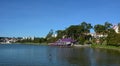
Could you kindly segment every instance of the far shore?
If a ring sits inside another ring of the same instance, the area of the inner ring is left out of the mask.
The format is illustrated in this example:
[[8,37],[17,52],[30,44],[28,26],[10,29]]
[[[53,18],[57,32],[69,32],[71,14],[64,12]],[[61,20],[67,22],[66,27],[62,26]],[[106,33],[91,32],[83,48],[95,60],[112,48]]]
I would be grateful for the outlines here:
[[85,45],[76,44],[78,45],[74,45],[74,47],[90,47],[92,45],[88,44],[83,44]]
[[26,44],[37,45],[47,45],[47,43],[0,43],[1,44]]
[[[79,44],[75,44],[77,45],[73,45],[73,47],[87,47],[96,48],[109,49],[116,50],[120,51],[120,46],[116,47],[116,46],[105,45],[93,44],[85,44],[83,45]],[[47,47],[48,43],[0,43],[3,44],[24,44],[28,45],[26,44],[31,45],[46,45]]]

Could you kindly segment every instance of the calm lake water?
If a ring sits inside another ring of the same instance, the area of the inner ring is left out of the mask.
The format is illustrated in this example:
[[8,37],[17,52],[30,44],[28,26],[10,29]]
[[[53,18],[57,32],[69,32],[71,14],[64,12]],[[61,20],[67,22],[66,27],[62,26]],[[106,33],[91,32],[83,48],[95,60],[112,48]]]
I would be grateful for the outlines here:
[[95,49],[87,47],[71,48],[63,48],[50,46],[32,45],[15,44],[9,44],[3,45],[4,44],[0,45],[0,66],[120,66],[120,52],[118,51],[102,49]]

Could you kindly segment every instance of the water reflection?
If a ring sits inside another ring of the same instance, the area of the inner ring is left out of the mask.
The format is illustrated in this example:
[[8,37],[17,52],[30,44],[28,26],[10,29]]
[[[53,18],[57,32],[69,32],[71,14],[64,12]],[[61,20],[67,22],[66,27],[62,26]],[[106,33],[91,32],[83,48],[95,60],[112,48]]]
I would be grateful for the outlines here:
[[25,65],[30,66],[120,66],[120,52],[118,51],[103,49],[95,49],[87,47],[75,48],[69,48],[67,47],[65,48],[49,46],[43,46],[27,45],[23,45],[19,44],[21,45],[13,44],[15,45],[0,45],[0,65],[11,66],[18,66],[16,65],[23,66],[27,66]]
[[70,65],[75,65],[84,66],[82,65],[87,66],[106,66],[104,65],[114,66],[112,65],[116,66],[120,65],[120,59],[119,61],[120,57],[119,58],[120,54],[120,53],[116,51],[113,50],[112,52],[112,50],[100,49],[84,48],[59,48],[52,50],[56,53],[55,54],[53,53],[54,55],[51,54],[51,55],[56,57],[56,59],[58,59],[53,61],[57,61],[58,64],[62,64],[65,65],[65,64]]
[[59,60],[60,59],[62,62],[63,60],[68,62],[69,64],[74,65],[82,65],[80,66],[85,65],[90,65],[90,61],[88,53],[89,49],[90,48],[83,49],[85,48],[78,49],[80,48],[65,48],[57,50],[58,51],[57,55],[58,54],[57,56]]

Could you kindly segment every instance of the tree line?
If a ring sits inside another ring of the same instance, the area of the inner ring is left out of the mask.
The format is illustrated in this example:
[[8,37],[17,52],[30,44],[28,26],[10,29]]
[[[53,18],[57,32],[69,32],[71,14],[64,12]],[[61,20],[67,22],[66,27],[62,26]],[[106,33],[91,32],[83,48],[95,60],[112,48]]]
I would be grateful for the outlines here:
[[[54,30],[52,28],[48,33],[45,38],[36,38],[33,40],[24,40],[20,42],[30,42],[41,43],[46,42],[44,43],[49,43],[57,41],[58,39],[65,38],[71,38],[77,41],[78,44],[101,44],[112,45],[119,46],[120,42],[120,33],[116,33],[114,29],[113,28],[113,24],[109,23],[110,22],[106,22],[103,24],[97,24],[93,26],[89,23],[85,22],[83,22],[77,25],[71,25],[65,29],[63,30],[52,31]],[[97,35],[104,35],[101,37],[94,37],[90,34],[90,30],[93,29]],[[118,23],[118,27],[120,27],[120,23]],[[117,30],[120,32],[120,29]],[[98,41],[100,42],[97,42]]]
[[[120,33],[116,33],[114,29],[113,28],[113,24],[109,23],[110,22],[106,22],[103,24],[97,24],[93,26],[89,23],[85,22],[80,23],[82,24],[76,25],[72,25],[67,28],[63,30],[59,30],[55,31],[55,32],[51,29],[49,33],[47,34],[46,39],[48,43],[53,42],[54,42],[59,39],[64,38],[71,38],[77,41],[79,45],[80,44],[101,44],[112,45],[119,46],[120,44]],[[95,37],[91,36],[90,31],[92,29],[93,29],[97,35],[102,35],[102,37]],[[117,26],[120,28],[120,24],[119,22]],[[54,33],[58,35],[55,37],[53,35]],[[120,29],[117,30],[120,32]],[[98,41],[100,42],[97,42]]]

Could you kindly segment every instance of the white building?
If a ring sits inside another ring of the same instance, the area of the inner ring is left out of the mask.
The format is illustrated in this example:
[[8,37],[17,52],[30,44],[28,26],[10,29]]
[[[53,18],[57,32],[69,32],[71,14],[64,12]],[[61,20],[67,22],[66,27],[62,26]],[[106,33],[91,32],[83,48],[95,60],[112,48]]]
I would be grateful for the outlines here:
[[106,33],[105,35],[101,34],[91,33],[91,36],[95,38],[106,37],[107,37]]
[[57,37],[57,34],[53,34],[52,37]]
[[119,27],[116,25],[114,25],[113,28],[117,34],[118,32],[119,34]]

